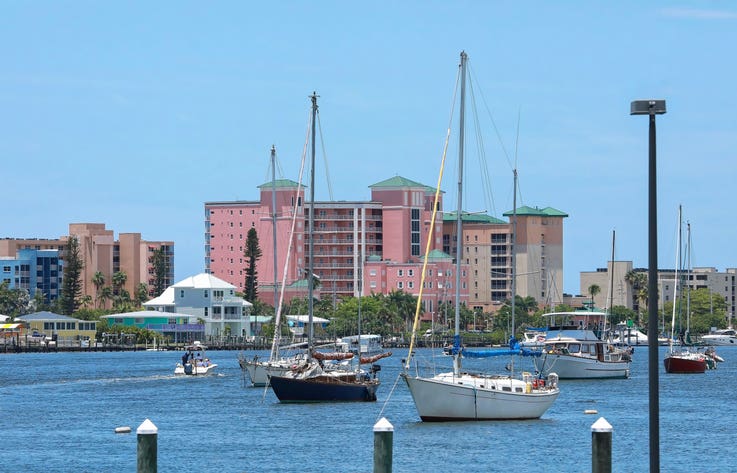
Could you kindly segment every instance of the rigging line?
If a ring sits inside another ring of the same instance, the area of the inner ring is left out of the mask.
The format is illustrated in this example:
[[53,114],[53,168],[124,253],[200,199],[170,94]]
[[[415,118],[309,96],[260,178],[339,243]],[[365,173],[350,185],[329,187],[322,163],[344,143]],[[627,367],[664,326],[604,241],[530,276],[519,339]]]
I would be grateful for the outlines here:
[[320,136],[320,142],[323,156],[323,160],[325,165],[325,171],[327,184],[329,195],[329,200],[333,202],[333,194],[331,182],[328,165],[327,155],[325,149],[324,141],[323,136],[321,124],[319,110],[318,111],[317,116],[318,128]]
[[308,125],[306,133],[306,138],[304,142],[300,170],[298,178],[297,196],[294,203],[289,242],[287,249],[282,277],[282,285],[279,299],[275,314],[275,334],[272,342],[271,353],[271,359],[278,358],[278,348],[281,335],[281,315],[288,268],[288,263],[291,256],[291,252],[298,208],[300,191],[302,187],[302,182],[306,161],[307,151],[309,140],[311,125],[308,120]]
[[396,378],[391,390],[387,396],[386,400],[385,400],[379,413],[377,419],[377,421],[383,417],[384,410],[385,410],[394,392],[401,377],[399,374]]
[[436,217],[437,213],[443,174],[451,133],[453,113],[458,92],[461,75],[461,66],[459,65],[453,97],[451,103],[449,122],[441,158],[441,164],[436,187],[430,225],[421,274],[420,288],[418,293],[412,332],[408,354],[405,364],[405,371],[409,370],[410,365],[416,340],[417,331],[419,324],[419,317],[424,289],[428,257],[434,233]]
[[[481,89],[480,93],[482,101],[484,104],[488,113],[494,129],[505,156],[506,156],[508,163],[512,168],[509,155],[503,141],[500,133],[497,126],[484,95]],[[473,74],[473,71],[470,73]]]
[[[521,116],[521,109],[518,109],[518,115],[516,135],[515,145],[514,166],[515,171],[518,171],[518,155],[519,135]],[[524,201],[522,198],[522,194],[520,189],[519,180],[518,178],[517,183],[517,196],[519,196],[521,206],[524,205]]]
[[491,184],[491,177],[489,173],[489,164],[486,156],[483,138],[481,131],[482,128],[480,123],[473,85],[475,81],[469,81],[469,91],[471,98],[471,105],[473,114],[476,144],[479,154],[479,162],[481,181],[484,197],[485,209],[491,209],[492,215],[496,215],[496,211]]

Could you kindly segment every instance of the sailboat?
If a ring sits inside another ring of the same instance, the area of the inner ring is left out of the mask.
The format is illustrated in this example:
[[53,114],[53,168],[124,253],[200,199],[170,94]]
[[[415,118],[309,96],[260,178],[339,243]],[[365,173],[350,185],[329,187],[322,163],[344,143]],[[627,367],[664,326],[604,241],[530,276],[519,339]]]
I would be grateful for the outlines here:
[[[314,281],[313,231],[314,227],[315,151],[315,136],[317,108],[317,96],[314,92],[311,97],[312,105],[311,131],[312,135],[311,148],[311,175],[308,232],[309,243],[308,248],[308,350],[306,359],[295,365],[287,372],[277,375],[269,374],[269,381],[274,393],[281,402],[328,402],[332,401],[351,402],[367,402],[376,401],[376,392],[380,383],[376,374],[381,367],[372,363],[379,358],[373,357],[361,360],[360,353],[358,367],[331,366],[330,361],[347,361],[354,357],[354,353],[323,353],[315,350],[313,342],[313,315],[314,301],[313,297]],[[372,364],[368,373],[360,368],[361,361]]]
[[[453,371],[422,377],[418,371],[410,372],[421,304],[422,288],[417,304],[409,355],[405,361],[404,370],[401,374],[409,389],[420,417],[424,421],[469,421],[488,420],[533,419],[541,417],[558,397],[557,375],[551,374],[545,380],[524,371],[521,377],[462,371],[461,366],[462,358],[505,354],[506,351],[480,353],[461,349],[459,313],[460,309],[460,282],[462,251],[462,191],[464,132],[465,90],[467,54],[461,51],[460,60],[460,113],[458,193],[456,219],[457,236],[456,240],[455,323],[454,345],[450,353],[453,359]],[[439,175],[429,232],[433,235],[441,185],[443,164]],[[423,288],[432,238],[428,238],[422,272]],[[520,352],[516,345],[509,353]]]
[[[240,354],[238,358],[239,364],[243,372],[248,375],[252,386],[257,387],[268,386],[268,375],[281,375],[287,372],[295,365],[306,359],[304,351],[306,344],[302,342],[295,343],[284,347],[280,347],[281,333],[281,319],[287,271],[291,253],[291,246],[287,251],[281,284],[281,289],[277,298],[277,254],[276,185],[276,148],[272,146],[270,158],[272,174],[272,219],[274,279],[275,325],[270,355],[267,360],[263,360],[257,355],[250,359]],[[294,199],[295,203],[293,209],[290,235],[294,234],[299,199]],[[282,356],[281,353],[287,351],[296,351],[293,355]],[[301,186],[301,172],[297,193]]]
[[685,374],[696,373],[704,373],[707,368],[707,360],[703,353],[696,352],[689,350],[685,343],[688,338],[688,328],[685,332],[685,336],[682,342],[682,347],[678,350],[674,349],[674,343],[676,320],[676,314],[678,303],[677,295],[680,281],[679,282],[678,270],[681,265],[680,251],[681,247],[682,217],[682,209],[679,204],[678,215],[678,233],[676,255],[676,262],[674,292],[672,316],[671,335],[669,342],[669,350],[664,359],[664,366],[666,373],[681,373]]

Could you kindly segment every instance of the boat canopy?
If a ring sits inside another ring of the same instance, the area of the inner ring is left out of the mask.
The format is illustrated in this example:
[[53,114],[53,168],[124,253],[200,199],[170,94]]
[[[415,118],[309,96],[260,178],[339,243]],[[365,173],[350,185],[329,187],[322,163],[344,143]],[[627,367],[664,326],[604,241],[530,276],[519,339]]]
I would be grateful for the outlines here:
[[524,348],[518,349],[498,349],[476,350],[471,350],[463,349],[461,352],[463,357],[470,358],[489,358],[499,356],[504,356],[517,355],[525,357],[532,356],[538,357],[541,356],[542,352],[538,350],[532,350]]

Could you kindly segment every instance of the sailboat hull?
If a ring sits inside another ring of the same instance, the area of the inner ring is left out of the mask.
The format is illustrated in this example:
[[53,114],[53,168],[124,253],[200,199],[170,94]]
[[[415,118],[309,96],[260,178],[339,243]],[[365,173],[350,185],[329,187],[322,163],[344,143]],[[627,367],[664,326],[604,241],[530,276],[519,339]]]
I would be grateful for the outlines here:
[[371,402],[376,401],[376,391],[379,385],[379,381],[375,379],[365,381],[361,380],[349,381],[340,380],[330,376],[323,376],[309,377],[304,379],[281,376],[270,376],[269,378],[272,389],[280,402]]
[[406,374],[402,375],[411,393],[421,419],[426,422],[533,419],[540,418],[558,397],[559,391],[554,385],[543,389],[532,389],[530,385],[520,380],[508,377],[495,377],[464,374],[456,376],[451,373],[442,373],[431,378],[415,377]]
[[664,365],[666,373],[682,374],[699,373],[703,373],[706,371],[707,365],[705,357],[690,353],[681,354],[671,353],[664,360]]
[[274,362],[263,362],[251,360],[240,359],[239,362],[241,369],[246,371],[253,387],[263,387],[269,384],[269,376],[281,376],[290,371],[291,367],[295,362],[294,360],[285,360]]

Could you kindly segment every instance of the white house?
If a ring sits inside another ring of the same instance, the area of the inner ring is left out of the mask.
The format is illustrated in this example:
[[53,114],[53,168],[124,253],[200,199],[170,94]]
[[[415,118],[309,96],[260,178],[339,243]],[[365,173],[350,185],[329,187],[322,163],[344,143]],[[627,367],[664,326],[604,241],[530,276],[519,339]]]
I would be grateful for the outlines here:
[[197,320],[201,320],[204,325],[205,336],[222,336],[227,334],[241,336],[251,336],[250,325],[250,310],[253,305],[235,294],[236,287],[210,274],[201,273],[180,281],[169,287],[158,297],[143,304],[146,309],[169,313],[186,314]]

